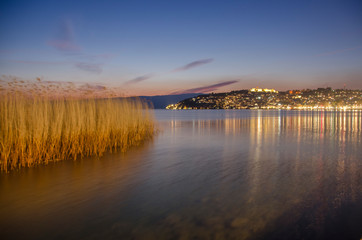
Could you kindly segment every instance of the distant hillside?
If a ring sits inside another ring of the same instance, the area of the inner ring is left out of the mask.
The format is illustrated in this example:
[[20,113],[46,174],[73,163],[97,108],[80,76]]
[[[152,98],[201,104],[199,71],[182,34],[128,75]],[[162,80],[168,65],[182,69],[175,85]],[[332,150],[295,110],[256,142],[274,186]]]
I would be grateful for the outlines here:
[[303,109],[314,110],[351,110],[362,109],[362,90],[335,89],[327,88],[292,90],[279,92],[273,89],[266,89],[256,88],[213,94],[206,94],[199,96],[185,99],[171,106],[168,106],[168,109],[288,109],[305,110]]
[[171,104],[175,104],[185,99],[194,97],[202,94],[200,93],[192,93],[188,94],[170,95],[146,96],[138,96],[142,99],[144,99],[148,102],[152,103],[155,109],[165,109],[167,105]]

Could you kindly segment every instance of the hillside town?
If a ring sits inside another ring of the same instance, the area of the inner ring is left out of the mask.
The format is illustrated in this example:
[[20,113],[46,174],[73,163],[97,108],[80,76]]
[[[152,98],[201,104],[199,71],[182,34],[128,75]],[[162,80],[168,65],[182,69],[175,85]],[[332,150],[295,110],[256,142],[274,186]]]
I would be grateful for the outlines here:
[[335,109],[344,110],[362,109],[362,90],[334,89],[329,87],[325,88],[297,90],[279,91],[272,89],[254,88],[247,90],[241,90],[224,93],[214,93],[202,95],[195,97],[186,99],[175,104],[169,105],[165,108],[174,110],[179,109],[283,109],[290,110],[294,109],[327,110],[331,110]]

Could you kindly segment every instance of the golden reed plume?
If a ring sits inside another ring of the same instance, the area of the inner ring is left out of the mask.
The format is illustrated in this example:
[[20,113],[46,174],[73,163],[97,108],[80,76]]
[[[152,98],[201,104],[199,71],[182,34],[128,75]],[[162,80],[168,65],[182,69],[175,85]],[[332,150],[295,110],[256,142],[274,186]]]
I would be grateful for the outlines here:
[[34,90],[44,94],[36,94],[12,88],[0,88],[0,165],[1,171],[5,171],[63,160],[68,159],[75,160],[82,157],[95,155],[100,156],[107,151],[124,151],[133,146],[138,145],[147,139],[153,138],[154,130],[153,116],[147,105],[140,100],[132,100],[125,98],[113,98],[79,97],[50,97],[44,90],[43,85]]

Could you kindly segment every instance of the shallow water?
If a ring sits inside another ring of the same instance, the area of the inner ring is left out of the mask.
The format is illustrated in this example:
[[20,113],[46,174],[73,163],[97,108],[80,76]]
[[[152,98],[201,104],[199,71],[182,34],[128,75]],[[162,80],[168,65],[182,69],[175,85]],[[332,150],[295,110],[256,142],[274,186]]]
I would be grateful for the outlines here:
[[118,153],[108,154],[101,159],[91,158],[75,162],[69,161],[0,175],[0,233],[6,239],[223,239],[360,239],[362,235],[362,111],[338,112],[220,110],[176,111],[154,110],[160,131],[154,140],[125,154]]

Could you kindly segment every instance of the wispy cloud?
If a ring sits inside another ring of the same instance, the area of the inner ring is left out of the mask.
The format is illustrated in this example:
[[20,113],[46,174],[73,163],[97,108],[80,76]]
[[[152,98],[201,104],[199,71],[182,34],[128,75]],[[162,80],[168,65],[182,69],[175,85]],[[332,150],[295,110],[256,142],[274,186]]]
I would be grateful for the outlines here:
[[45,61],[27,60],[11,60],[11,62],[23,64],[38,65],[73,65],[77,68],[84,71],[92,73],[99,74],[104,70],[102,68],[103,64],[104,63],[96,63],[78,62],[74,63],[73,61]]
[[125,83],[126,84],[132,84],[144,81],[149,79],[153,77],[154,76],[156,75],[154,74],[145,74],[147,75],[140,76],[130,80]]
[[78,87],[78,90],[85,91],[90,91],[88,90],[97,91],[103,91],[107,89],[108,88],[104,85],[95,84],[91,84],[87,83],[88,84],[84,84]]
[[230,81],[226,81],[219,83],[205,86],[201,87],[188,89],[174,92],[171,94],[178,94],[195,93],[210,93],[208,92],[214,91],[221,87],[233,84],[238,82],[238,80],[232,80]]
[[320,54],[314,55],[315,57],[328,56],[337,54],[346,52],[353,51],[359,49],[361,49],[362,47],[362,46],[356,46],[358,47],[351,48],[341,49],[333,51],[325,52]]
[[[111,54],[99,54],[93,55],[81,52],[81,47],[76,43],[74,33],[73,25],[71,19],[67,19],[62,21],[57,30],[57,34],[52,40],[47,42],[47,44],[53,47],[63,53],[71,54],[72,60],[68,62],[73,65],[77,68],[84,71],[92,73],[99,74],[103,71],[102,67],[106,61],[111,59],[117,55]],[[31,63],[30,61],[25,63]]]
[[14,50],[0,50],[0,54],[11,54],[15,52]]
[[75,66],[80,69],[88,72],[100,74],[101,73],[103,69],[102,68],[102,64],[96,63],[97,64],[89,63],[79,62],[81,63],[76,63]]
[[[214,60],[211,58],[207,59],[203,59],[195,61],[194,61],[183,66],[175,69],[169,72],[162,73],[156,75],[158,76],[163,75],[169,73],[183,71],[199,66],[212,62]],[[145,74],[147,75],[143,75],[130,80],[124,83],[127,85],[142,82],[151,78],[155,76],[156,74]]]
[[11,62],[18,63],[27,64],[31,64],[48,65],[55,65],[62,64],[66,64],[69,62],[61,61],[44,61],[28,60],[11,60]]
[[48,46],[49,45],[60,51],[65,52],[78,52],[81,50],[80,46],[76,44],[74,37],[74,32],[72,23],[69,19],[67,20],[63,20],[58,28],[56,37],[48,42]]
[[207,59],[203,59],[195,61],[194,61],[183,66],[175,69],[171,72],[176,72],[183,71],[193,68],[209,63],[210,63],[214,60],[211,58]]
[[105,53],[103,54],[92,55],[84,54],[79,56],[79,58],[81,58],[87,61],[105,61],[110,60],[118,55]]

